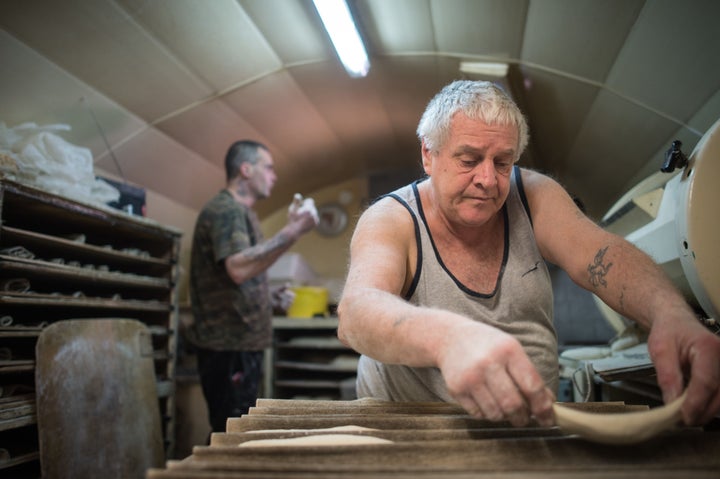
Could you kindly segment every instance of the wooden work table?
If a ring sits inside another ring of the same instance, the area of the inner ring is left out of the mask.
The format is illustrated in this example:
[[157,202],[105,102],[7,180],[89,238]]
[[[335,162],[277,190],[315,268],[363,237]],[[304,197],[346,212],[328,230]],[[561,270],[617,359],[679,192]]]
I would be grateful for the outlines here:
[[[596,444],[577,437],[565,435],[557,428],[530,427],[518,428],[471,418],[456,406],[439,403],[390,403],[368,400],[338,401],[267,400],[262,398],[247,416],[228,420],[228,433],[213,434],[210,446],[196,446],[192,455],[181,461],[169,461],[165,469],[148,470],[147,479],[252,477],[257,478],[472,478],[476,477],[521,478],[717,478],[720,465],[720,432],[691,428],[680,429],[639,444],[618,446]],[[349,425],[370,428],[342,432],[352,435],[369,436],[389,442],[381,444],[324,445],[304,446],[283,444],[266,447],[239,447],[250,440],[294,438],[329,432],[318,430]],[[578,407],[599,412],[619,412],[635,410],[639,407],[614,403],[581,403]]]

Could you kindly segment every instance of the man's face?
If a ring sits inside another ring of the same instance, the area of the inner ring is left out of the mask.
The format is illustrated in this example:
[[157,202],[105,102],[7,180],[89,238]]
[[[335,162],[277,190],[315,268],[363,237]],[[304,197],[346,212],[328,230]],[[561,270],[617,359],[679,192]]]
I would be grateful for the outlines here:
[[429,151],[423,143],[422,153],[424,170],[430,176],[434,196],[442,213],[450,222],[465,226],[481,226],[494,216],[502,207],[509,193],[509,182],[518,146],[518,133],[515,127],[510,126],[488,125],[481,121],[471,119],[460,112],[452,116],[450,134],[444,145],[436,152]]
[[250,186],[257,199],[263,199],[269,197],[277,178],[274,168],[273,156],[266,150],[261,147],[258,151],[258,159],[256,163],[251,166],[251,172],[248,178]]

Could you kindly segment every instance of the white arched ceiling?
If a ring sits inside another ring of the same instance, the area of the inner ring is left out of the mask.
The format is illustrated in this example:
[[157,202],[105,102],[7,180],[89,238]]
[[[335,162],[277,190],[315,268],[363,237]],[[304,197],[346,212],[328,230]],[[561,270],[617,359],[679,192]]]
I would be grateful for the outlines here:
[[460,61],[506,61],[511,65],[509,77],[504,80],[529,118],[533,143],[524,163],[553,174],[585,203],[591,215],[599,218],[622,193],[661,163],[663,153],[675,137],[682,140],[687,153],[720,114],[720,27],[720,2],[709,0],[361,0],[349,1],[369,48],[371,73],[364,79],[351,79],[339,64],[309,0],[14,0],[0,3],[0,52],[4,69],[0,79],[0,120],[10,126],[25,122],[70,124],[66,139],[92,149],[97,170],[121,176],[195,211],[224,184],[223,160],[228,144],[246,136],[266,142],[274,153],[280,178],[273,197],[261,207],[266,213],[286,203],[295,191],[307,192],[357,176],[389,174],[417,169],[420,151],[413,131],[428,99],[448,81],[469,76],[459,71]]

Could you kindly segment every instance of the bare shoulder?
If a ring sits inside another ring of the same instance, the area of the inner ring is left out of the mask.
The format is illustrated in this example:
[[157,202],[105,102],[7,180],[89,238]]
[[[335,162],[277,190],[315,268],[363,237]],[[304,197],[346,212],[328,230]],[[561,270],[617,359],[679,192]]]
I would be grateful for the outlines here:
[[363,214],[386,214],[393,215],[402,212],[407,213],[406,207],[393,197],[389,196],[384,196],[371,204],[365,211]]
[[569,209],[575,214],[574,208],[575,204],[563,186],[556,180],[550,176],[531,169],[524,168],[520,168],[523,187],[533,215],[542,214],[543,210],[556,211],[557,208]]
[[573,262],[581,258],[585,260],[589,255],[584,249],[594,243],[596,238],[600,237],[603,233],[601,229],[581,211],[577,204],[563,186],[556,180],[547,175],[527,169],[522,169],[523,185],[529,205],[533,220],[533,227],[537,243],[543,256],[550,261],[561,266],[568,271],[573,269]]
[[526,191],[535,192],[539,189],[550,188],[562,188],[558,181],[557,181],[550,176],[532,169],[520,167],[519,169],[521,174],[523,185]]
[[393,198],[383,198],[372,205],[363,213],[358,222],[352,237],[350,248],[350,265],[346,283],[346,291],[369,286],[396,294],[406,290],[410,282],[415,265],[416,248],[414,238],[415,232],[414,223],[410,214],[404,206]]
[[355,235],[362,234],[367,232],[373,235],[388,236],[395,237],[404,233],[412,233],[414,230],[414,224],[411,215],[401,203],[390,197],[385,197],[370,205],[362,214],[355,229]]

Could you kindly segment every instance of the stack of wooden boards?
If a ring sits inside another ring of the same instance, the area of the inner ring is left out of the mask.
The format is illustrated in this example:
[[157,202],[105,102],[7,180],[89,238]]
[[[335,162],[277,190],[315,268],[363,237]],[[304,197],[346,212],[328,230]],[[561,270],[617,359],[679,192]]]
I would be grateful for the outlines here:
[[[246,416],[228,419],[227,433],[213,434],[210,446],[196,446],[191,456],[179,461],[169,461],[164,469],[150,469],[147,474],[147,479],[178,478],[386,478],[399,479],[492,477],[497,478],[676,478],[717,478],[720,470],[720,433],[698,428],[682,428],[631,446],[614,446],[592,443],[578,437],[565,435],[557,428],[532,427],[516,428],[506,423],[493,423],[472,418],[457,406],[440,403],[391,403],[374,400],[337,401],[260,399]],[[616,402],[574,404],[579,409],[600,413],[630,412],[648,408]]]

